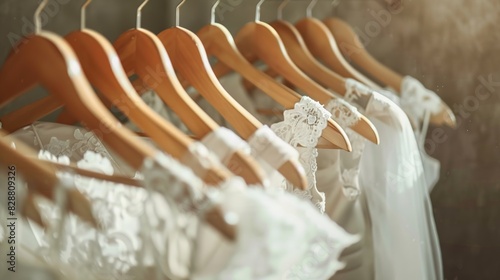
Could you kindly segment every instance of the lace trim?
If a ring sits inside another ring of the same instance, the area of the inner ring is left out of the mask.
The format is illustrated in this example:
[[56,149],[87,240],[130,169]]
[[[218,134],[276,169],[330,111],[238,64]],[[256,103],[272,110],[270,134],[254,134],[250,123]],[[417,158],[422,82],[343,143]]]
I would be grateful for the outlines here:
[[411,120],[414,124],[418,124],[422,122],[425,116],[426,111],[436,114],[440,112],[442,102],[439,96],[434,92],[426,88],[421,82],[410,76],[406,76],[403,80],[401,87],[401,107],[408,115]]
[[[48,224],[63,224],[64,234],[59,231],[42,234],[40,238],[42,251],[50,252],[53,244],[49,241],[56,237],[61,244],[56,252],[67,265],[76,267],[88,279],[87,275],[95,276],[96,279],[134,279],[151,278],[151,273],[160,273],[157,266],[151,270],[152,260],[158,262],[158,258],[165,256],[168,252],[169,248],[167,243],[171,235],[181,230],[178,213],[194,213],[201,217],[218,202],[216,196],[204,194],[202,182],[187,168],[164,154],[158,154],[155,158],[146,160],[143,165],[140,176],[144,178],[143,183],[144,189],[131,187],[78,176],[71,176],[71,182],[91,200],[93,213],[100,223],[104,231],[98,232],[70,216],[66,217],[59,215],[52,205],[42,200],[38,205]],[[88,151],[82,160],[77,163],[80,167],[113,174],[113,169],[109,159],[104,156]],[[69,160],[66,156],[56,157],[46,151],[41,151],[39,157],[68,164]]]
[[361,83],[353,79],[348,78],[345,83],[346,91],[346,92],[344,96],[344,100],[345,100],[350,103],[357,103],[360,98],[371,96],[372,90],[368,87]]
[[315,101],[305,95],[299,102],[295,104],[294,109],[286,110],[284,113],[284,121],[274,124],[270,127],[279,137],[294,147],[302,146],[303,147],[315,147],[317,144],[323,130],[326,128],[328,120],[331,116],[331,113],[326,110],[319,102]]
[[277,169],[283,165],[286,161],[291,160],[298,160],[299,155],[297,151],[290,145],[282,139],[277,136],[268,126],[264,125],[259,128],[250,138],[248,142],[254,156],[263,160],[269,164],[272,168]]
[[289,183],[285,182],[284,187],[286,190],[292,192],[302,198],[307,200],[311,200],[319,210],[323,213],[325,209],[325,197],[324,193],[318,191],[316,187],[316,179],[315,174],[317,170],[317,165],[316,160],[318,153],[316,147],[323,130],[327,127],[328,120],[332,115],[317,102],[304,95],[299,102],[295,104],[294,109],[284,111],[284,121],[271,125],[271,129],[282,139],[298,150],[300,155],[299,160],[306,171],[308,183],[308,188],[304,191],[297,189]]
[[356,108],[344,100],[339,98],[335,98],[330,101],[324,108],[330,112],[337,123],[343,127],[350,127],[354,125],[361,120],[361,115]]

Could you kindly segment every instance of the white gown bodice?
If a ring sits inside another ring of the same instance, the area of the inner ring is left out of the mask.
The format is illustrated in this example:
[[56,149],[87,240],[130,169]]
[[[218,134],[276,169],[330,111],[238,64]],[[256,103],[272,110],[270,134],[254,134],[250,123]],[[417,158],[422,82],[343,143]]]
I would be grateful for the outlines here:
[[[144,189],[116,184],[70,174],[72,184],[89,198],[95,215],[103,226],[103,230],[95,230],[71,215],[62,217],[58,208],[48,201],[40,200],[38,205],[51,227],[62,230],[46,232],[29,222],[35,245],[24,243],[38,255],[55,249],[50,246],[56,233],[60,250],[56,251],[63,263],[77,270],[88,279],[222,279],[327,279],[343,266],[337,259],[343,249],[354,243],[357,239],[319,213],[311,204],[283,191],[278,187],[263,189],[247,187],[242,179],[235,177],[222,184],[219,189],[205,189],[202,183],[191,171],[165,155],[159,154],[158,158],[144,164],[135,177],[144,179]],[[114,168],[123,168],[123,162],[112,157],[105,144],[84,129],[56,124],[37,123],[12,134],[18,139],[40,150],[40,158],[57,161],[66,164],[77,158],[76,164],[80,167],[108,174],[116,174]],[[238,234],[236,242],[230,244],[209,226],[199,222],[203,213],[214,204],[220,204],[227,214],[227,218],[237,224]],[[182,199],[185,194],[176,190],[175,180],[190,185],[188,199]],[[80,143],[80,135],[84,135],[93,142]],[[53,150],[54,154],[41,148]],[[221,148],[222,155],[228,153]]]

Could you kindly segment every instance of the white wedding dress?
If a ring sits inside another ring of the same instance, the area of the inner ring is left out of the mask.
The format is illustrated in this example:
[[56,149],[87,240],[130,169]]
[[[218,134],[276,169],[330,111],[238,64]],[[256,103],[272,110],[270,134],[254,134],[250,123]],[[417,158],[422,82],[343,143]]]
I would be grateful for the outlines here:
[[[267,261],[262,258],[260,250],[269,250],[278,253],[289,250],[292,243],[290,237],[287,243],[261,242],[262,249],[249,241],[241,242],[248,245],[251,250],[240,249],[241,254],[239,258],[234,257],[227,264],[228,251],[238,250],[221,238],[215,238],[214,230],[206,227],[202,228],[203,234],[198,235],[201,240],[197,243],[206,246],[198,252],[212,253],[208,255],[200,254],[195,259],[197,273],[192,279],[296,279],[307,280],[326,279],[345,265],[337,260],[343,249],[356,241],[357,237],[350,237],[334,223],[317,213],[309,202],[310,197],[303,201],[292,195],[288,195],[271,183],[267,187],[266,194],[272,198],[273,203],[285,209],[286,213],[275,211],[271,213],[286,220],[288,214],[308,223],[297,229],[284,228],[284,232],[275,236],[285,236],[287,231],[292,231],[303,246],[294,246],[294,253],[289,260],[281,260],[281,264],[275,267],[285,268],[285,273],[281,270],[277,270],[270,274],[273,268],[272,263],[280,263],[280,257],[270,257]],[[205,146],[215,153],[223,161],[236,150],[248,151],[258,159],[261,164],[271,167],[266,170],[275,170],[279,167],[288,159],[295,159],[298,155],[297,151],[288,145],[283,145],[283,141],[267,126],[263,126],[252,136],[248,144],[227,128],[222,127],[212,132],[201,141]],[[242,204],[235,199],[229,199],[237,205],[251,212],[247,215],[259,216],[256,211],[267,208],[260,206],[250,206]],[[250,258],[249,253],[253,253],[258,259],[257,268],[248,266]],[[276,176],[278,183],[285,181],[276,171],[268,172],[269,176]],[[302,124],[304,119],[294,118],[295,123],[287,122],[287,125],[291,125],[298,129],[297,122]],[[223,266],[228,267],[218,274],[212,272],[221,270]],[[262,218],[269,214],[263,213]],[[262,193],[258,190],[255,195]],[[263,219],[262,224],[267,224]],[[301,115],[302,110],[298,109]]]
[[[75,186],[89,198],[104,229],[98,232],[72,216],[60,216],[57,207],[46,201],[40,201],[38,205],[52,227],[61,229],[56,232],[59,248],[57,252],[58,267],[62,264],[70,266],[89,279],[266,279],[326,279],[343,266],[337,259],[343,249],[355,242],[355,238],[317,212],[312,205],[282,191],[278,188],[260,189],[247,187],[241,178],[233,178],[220,186],[221,191],[212,189],[203,191],[203,184],[192,172],[165,155],[160,154],[157,158],[145,163],[144,167],[136,176],[145,180],[145,190],[137,188],[70,175]],[[80,168],[87,168],[108,174],[115,174],[115,167],[127,175],[125,164],[118,159],[114,158],[104,144],[92,134],[80,128],[48,123],[36,123],[15,133],[16,138],[41,151],[40,157],[65,163],[78,158],[76,162]],[[237,221],[238,235],[236,243],[229,243],[210,227],[199,222],[199,217],[216,202],[228,213],[227,219]],[[38,255],[50,251],[54,240],[52,232],[45,232],[30,222],[23,232],[32,236],[23,240],[24,245]],[[190,185],[189,197],[181,196],[175,182]]]
[[365,108],[360,108],[365,116],[369,117],[377,129],[380,137],[380,145],[367,144],[361,160],[359,180],[366,197],[372,224],[376,280],[442,280],[443,276],[440,251],[427,184],[417,143],[410,123],[404,112],[394,103],[380,94],[353,80],[348,79],[346,100],[353,104],[355,100],[363,96],[369,96],[370,100]]
[[333,99],[324,107],[331,112],[333,118],[344,128],[352,146],[352,152],[336,150],[319,150],[317,178],[318,189],[326,194],[326,213],[330,218],[341,226],[349,233],[359,235],[362,239],[345,250],[339,259],[347,265],[333,276],[331,280],[341,280],[374,279],[372,234],[369,215],[367,211],[365,194],[359,183],[359,163],[365,147],[365,139],[348,128],[360,121],[361,116],[357,109],[342,99]]
[[427,154],[424,146],[428,129],[430,122],[430,115],[440,113],[442,101],[436,93],[430,90],[426,89],[422,83],[414,78],[406,75],[402,80],[400,96],[394,94],[395,90],[391,89],[387,91],[381,91],[382,94],[389,98],[401,107],[408,117],[413,125],[421,157],[427,184],[430,193],[438,181],[440,176],[440,162],[436,159]]

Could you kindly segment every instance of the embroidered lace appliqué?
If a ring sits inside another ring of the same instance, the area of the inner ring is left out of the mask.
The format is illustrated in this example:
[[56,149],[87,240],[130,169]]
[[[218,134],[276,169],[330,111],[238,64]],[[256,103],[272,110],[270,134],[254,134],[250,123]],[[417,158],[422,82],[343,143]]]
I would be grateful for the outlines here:
[[354,125],[361,119],[361,115],[356,108],[344,100],[339,98],[335,98],[330,101],[324,108],[331,113],[333,118],[338,124],[344,128],[350,127]]
[[[178,222],[174,214],[180,210],[193,212],[202,215],[216,203],[202,192],[202,183],[191,171],[164,155],[160,155],[153,159],[146,160],[141,171],[141,175],[145,189],[117,184],[75,175],[72,179],[75,186],[91,201],[93,213],[103,230],[99,232],[70,215],[63,224],[65,234],[58,236],[49,236],[57,233],[43,233],[39,236],[41,251],[50,251],[50,238],[60,238],[60,257],[69,265],[78,269],[83,275],[91,275],[98,279],[128,279],[132,280],[143,279],[145,266],[154,264],[145,262],[144,246],[154,241],[154,255],[159,256],[166,254],[167,238],[177,227]],[[88,151],[77,166],[98,172],[113,174],[111,163],[107,157]],[[56,224],[61,222],[62,216],[50,202],[40,199],[37,204],[47,224]],[[40,151],[39,158],[47,160],[53,160],[66,164],[69,159],[65,156],[57,157],[46,151]],[[143,232],[147,228],[149,232]]]
[[344,96],[344,100],[352,104],[356,103],[358,99],[362,98],[363,96],[367,96],[371,95],[372,91],[370,88],[359,82],[353,79],[348,78],[345,83],[346,91],[345,95]]
[[94,133],[90,132],[82,133],[80,129],[75,129],[74,134],[74,138],[77,142],[70,146],[70,140],[60,140],[55,137],[51,137],[49,144],[44,147],[45,151],[46,150],[55,156],[62,156],[60,155],[70,156],[77,152],[83,154],[87,151],[91,151],[103,154],[108,154],[105,148],[102,144],[100,140],[96,137]]
[[297,189],[292,185],[285,181],[285,189],[296,194],[302,198],[310,200],[318,207],[321,212],[324,212],[325,206],[325,198],[324,193],[318,191],[316,187],[316,179],[315,174],[317,170],[317,165],[316,161],[317,155],[317,149],[315,148],[323,131],[327,126],[328,120],[332,115],[317,102],[308,97],[304,96],[299,102],[295,104],[294,109],[284,111],[284,121],[271,125],[271,129],[282,139],[298,150],[300,155],[299,159],[306,172],[308,183],[308,188],[304,191]]
[[[344,153],[342,157],[347,163],[342,164],[342,169],[343,191],[344,195],[351,200],[356,199],[360,194],[360,190],[358,182],[357,182],[359,174],[359,161],[364,149],[364,140],[361,136],[348,128],[355,124],[361,119],[361,115],[355,107],[341,99],[333,99],[326,105],[326,109],[331,112],[333,117],[346,131],[346,133],[350,140],[352,148],[352,152],[348,154]],[[359,92],[354,89],[358,87],[356,83],[351,83],[352,87],[347,91],[352,93]],[[367,92],[364,88],[363,93]]]

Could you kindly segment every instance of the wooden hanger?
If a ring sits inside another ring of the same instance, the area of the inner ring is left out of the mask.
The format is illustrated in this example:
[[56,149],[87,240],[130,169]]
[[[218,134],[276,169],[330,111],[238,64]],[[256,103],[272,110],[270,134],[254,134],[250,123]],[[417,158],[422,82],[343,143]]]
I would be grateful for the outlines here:
[[[260,6],[264,0],[261,0],[257,5],[256,20],[245,25],[238,33],[235,39],[238,49],[247,60],[251,61],[257,58],[261,59],[287,79],[297,83],[301,89],[314,99],[320,98],[324,99],[323,94],[327,91],[306,76],[296,67],[288,56],[281,40],[275,30],[267,24],[258,20],[260,12]],[[321,140],[319,145],[323,148],[330,147],[338,147],[350,151],[351,147],[346,135],[342,128],[330,118],[328,126],[323,132],[323,138],[328,140],[330,145]],[[219,66],[218,72],[223,75],[231,70],[225,66]],[[325,100],[318,100],[320,103]]]
[[372,88],[377,89],[381,87],[360,73],[355,69],[345,60],[328,28],[320,21],[311,17],[307,17],[295,23],[295,26],[301,35],[309,50],[315,57],[320,59],[324,63],[342,77],[354,79]]
[[[368,52],[360,41],[358,36],[347,23],[337,18],[328,18],[323,21],[325,25],[334,36],[344,56],[349,57],[355,63],[381,82],[383,84],[390,87],[399,93],[401,91],[401,87],[403,80],[402,76],[378,61],[372,56]],[[431,117],[431,123],[438,125],[445,124],[451,127],[456,127],[456,119],[451,109],[443,102],[441,102],[443,108],[440,113]]]
[[158,36],[169,54],[172,62],[176,71],[204,96],[206,100],[226,118],[241,137],[245,139],[249,139],[262,124],[248,112],[228,94],[216,78],[212,71],[202,44],[195,34],[186,29],[179,26],[178,20],[179,9],[185,1],[184,0],[176,7],[177,18],[177,22],[176,26],[163,31]]
[[[35,159],[35,152],[25,144],[19,141],[15,141],[0,129],[0,151],[2,155],[0,162],[8,166],[15,166],[15,170],[8,170],[13,173],[13,176],[17,176],[17,172],[25,175],[22,179],[28,183],[29,191],[27,195],[22,212],[27,214],[28,218],[32,218],[36,222],[42,226],[45,226],[36,207],[33,207],[32,193],[35,192],[53,201],[55,198],[55,188],[59,185],[60,179],[57,174],[58,170],[49,163]],[[69,210],[94,227],[98,228],[98,223],[92,214],[92,209],[90,204],[86,197],[79,192],[76,188],[70,188],[67,193],[69,201]]]
[[[259,121],[248,112],[227,93],[215,76],[210,66],[206,53],[200,40],[196,35],[188,30],[178,26],[179,15],[179,10],[184,2],[183,0],[176,8],[177,17],[177,26],[161,32],[158,36],[170,55],[173,64],[176,70],[207,99],[207,100],[231,125],[242,138],[248,140],[262,125]],[[304,179],[304,174],[295,171],[302,170],[297,166],[290,162],[285,164],[282,168],[288,170],[295,170],[287,176],[291,183],[299,187],[305,188],[307,184]]]
[[[153,89],[160,97],[180,118],[198,138],[202,138],[217,129],[220,126],[208,116],[190,97],[179,82],[173,68],[168,55],[159,38],[152,33],[140,27],[142,9],[149,1],[144,1],[137,11],[137,28],[129,30],[120,36],[115,43],[115,47],[126,72],[130,76],[137,74],[144,84]],[[236,174],[244,178],[248,184],[257,185],[263,185],[264,177],[263,171],[255,159],[241,151],[236,151],[227,162],[228,168]],[[129,95],[132,95],[136,104],[140,102],[146,106],[138,96],[129,82]],[[162,141],[161,138],[156,138],[156,143],[166,148],[172,146],[166,141]],[[160,68],[161,77],[151,78],[151,70],[157,71]],[[193,141],[183,136],[187,144]],[[117,90],[111,92],[117,93]],[[162,118],[155,114],[158,118]]]
[[[217,0],[212,7],[211,24],[204,27],[197,33],[205,48],[206,54],[216,56],[220,62],[225,64],[241,74],[241,75],[250,79],[277,102],[286,108],[293,108],[294,104],[300,101],[300,96],[296,93],[280,84],[264,74],[252,65],[239,53],[229,32],[225,27],[219,24],[215,23],[214,16],[214,12],[220,0]],[[299,188],[304,189],[307,187],[307,180],[303,169],[299,162],[294,160],[285,162],[278,170],[288,181]]]
[[[137,170],[141,168],[145,159],[156,157],[156,151],[146,143],[137,140],[133,133],[123,127],[111,114],[100,101],[95,94],[83,73],[78,60],[71,48],[62,38],[52,33],[41,30],[41,24],[40,13],[49,1],[43,0],[35,13],[35,34],[27,38],[17,46],[15,51],[10,54],[0,71],[0,87],[5,90],[6,94],[0,95],[0,106],[4,105],[35,85],[40,84],[47,88],[50,94],[57,96],[83,124],[105,142],[127,162]],[[234,229],[230,226],[222,226],[225,224],[222,211],[219,207],[215,207],[207,215],[211,217],[209,222],[217,228],[223,235],[232,240],[235,236]]]
[[[337,92],[344,93],[346,90],[345,83],[345,79],[318,62],[308,50],[300,34],[293,25],[282,20],[277,20],[270,24],[279,35],[292,61],[306,74],[316,80],[324,86],[328,87]],[[350,128],[372,142],[378,144],[379,140],[377,131],[373,124],[362,114],[361,120]],[[323,104],[327,104],[330,100],[336,97],[327,91],[319,92],[316,100]],[[294,78],[294,75],[289,77],[283,77],[299,88],[299,85]],[[285,0],[280,7],[280,11],[288,1]],[[275,67],[274,69],[279,69]]]
[[[121,104],[120,109],[140,128],[144,131],[166,152],[178,159],[182,159],[189,151],[188,147],[193,141],[174,126],[164,120],[143,102],[143,101],[135,92],[120,64],[115,62],[119,60],[111,44],[103,37],[99,34],[91,30],[85,29],[85,7],[91,2],[89,0],[82,6],[82,29],[69,34],[65,37],[78,57],[79,61],[86,76],[89,80],[104,96],[108,100],[112,103],[116,103]],[[214,173],[215,175],[210,174],[205,178],[215,178],[223,176],[230,176],[225,171],[210,167],[209,173]],[[43,111],[44,106],[39,109],[34,109],[33,112],[41,112],[30,114],[40,117],[45,115]],[[198,174],[202,176],[208,171],[202,170],[203,174]]]

